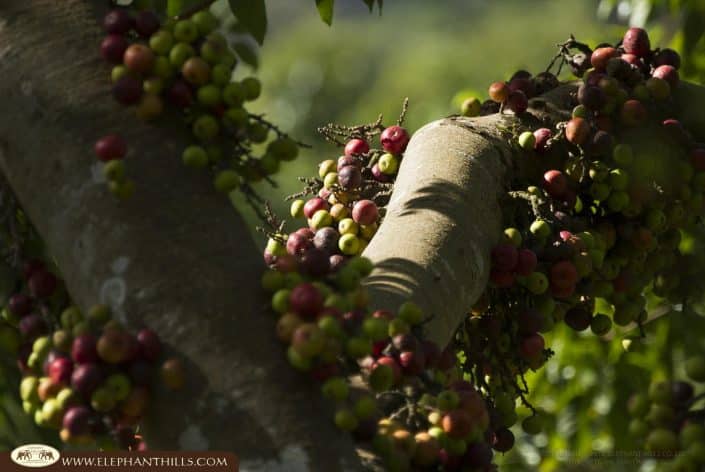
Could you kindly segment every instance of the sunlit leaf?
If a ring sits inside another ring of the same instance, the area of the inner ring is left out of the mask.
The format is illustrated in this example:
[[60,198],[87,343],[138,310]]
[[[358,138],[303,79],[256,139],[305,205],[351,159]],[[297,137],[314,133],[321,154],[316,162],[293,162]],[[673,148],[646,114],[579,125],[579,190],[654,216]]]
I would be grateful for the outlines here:
[[318,10],[320,16],[323,21],[330,26],[332,24],[334,5],[334,0],[316,0],[316,6]]

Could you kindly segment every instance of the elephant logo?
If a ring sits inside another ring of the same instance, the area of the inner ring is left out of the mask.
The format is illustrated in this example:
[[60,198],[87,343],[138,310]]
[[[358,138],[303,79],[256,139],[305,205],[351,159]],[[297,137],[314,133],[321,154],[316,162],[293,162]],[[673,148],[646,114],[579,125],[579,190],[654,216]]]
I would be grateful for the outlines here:
[[39,444],[27,444],[19,447],[13,450],[10,456],[12,461],[17,464],[24,467],[37,468],[46,467],[56,463],[59,459],[60,454],[58,450],[50,446]]

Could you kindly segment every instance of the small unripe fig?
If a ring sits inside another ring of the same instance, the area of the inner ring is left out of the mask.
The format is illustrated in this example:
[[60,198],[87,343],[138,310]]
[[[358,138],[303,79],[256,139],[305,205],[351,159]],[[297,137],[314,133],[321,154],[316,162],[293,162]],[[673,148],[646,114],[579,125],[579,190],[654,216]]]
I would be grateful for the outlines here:
[[479,99],[474,97],[464,100],[461,106],[461,115],[468,117],[474,117],[479,115],[481,111],[481,103]]
[[530,131],[525,131],[520,134],[518,138],[518,142],[521,148],[525,150],[533,150],[536,142],[535,134]]

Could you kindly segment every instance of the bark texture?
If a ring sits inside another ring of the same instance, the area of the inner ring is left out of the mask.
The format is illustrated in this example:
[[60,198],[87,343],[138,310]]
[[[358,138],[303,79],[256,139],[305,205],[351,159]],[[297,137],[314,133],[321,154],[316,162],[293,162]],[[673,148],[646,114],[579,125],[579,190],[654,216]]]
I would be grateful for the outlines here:
[[[264,309],[267,301],[259,298],[259,275],[263,267],[260,254],[244,224],[225,197],[216,194],[208,172],[199,175],[183,167],[179,155],[188,142],[181,123],[147,126],[134,119],[133,110],[120,109],[109,96],[109,68],[99,58],[100,20],[108,3],[85,0],[3,0],[0,6],[0,94],[3,98],[3,110],[0,114],[0,168],[59,264],[74,300],[84,309],[99,301],[110,303],[117,315],[133,327],[149,326],[156,330],[175,353],[187,360],[188,387],[182,392],[157,392],[148,420],[147,436],[153,449],[205,449],[234,451],[243,459],[243,470],[357,470],[360,465],[351,439],[336,429],[316,385],[288,367],[284,350],[273,335],[275,319]],[[130,201],[117,203],[100,179],[92,148],[99,136],[119,132],[132,145],[125,164],[138,189]]]

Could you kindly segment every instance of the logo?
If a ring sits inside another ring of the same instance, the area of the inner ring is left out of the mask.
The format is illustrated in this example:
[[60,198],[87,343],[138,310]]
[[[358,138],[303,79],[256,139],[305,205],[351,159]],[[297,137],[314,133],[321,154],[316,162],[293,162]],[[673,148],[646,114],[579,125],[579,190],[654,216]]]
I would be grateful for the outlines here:
[[50,466],[58,461],[60,454],[58,450],[50,446],[39,444],[30,444],[21,446],[13,450],[10,455],[12,461],[21,466],[33,468],[38,468]]

